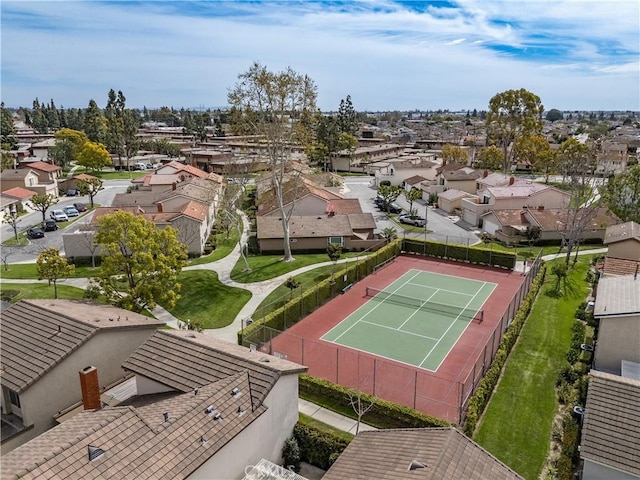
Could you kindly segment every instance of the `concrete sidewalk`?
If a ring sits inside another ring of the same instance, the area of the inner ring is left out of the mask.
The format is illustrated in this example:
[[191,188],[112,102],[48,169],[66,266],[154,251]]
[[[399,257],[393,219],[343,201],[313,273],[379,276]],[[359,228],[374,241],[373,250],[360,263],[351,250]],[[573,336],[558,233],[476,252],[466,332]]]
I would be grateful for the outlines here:
[[[349,433],[356,434],[357,425],[357,421],[329,410],[303,399],[299,399],[299,412],[304,413],[304,414],[324,423]],[[360,423],[359,431],[364,431],[377,430],[376,428],[361,422]]]

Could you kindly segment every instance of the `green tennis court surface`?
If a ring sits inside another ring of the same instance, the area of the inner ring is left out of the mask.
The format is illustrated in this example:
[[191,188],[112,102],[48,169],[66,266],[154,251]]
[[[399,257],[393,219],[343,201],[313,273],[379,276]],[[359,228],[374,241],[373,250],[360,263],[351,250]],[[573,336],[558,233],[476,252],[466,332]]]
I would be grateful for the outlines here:
[[372,298],[323,336],[323,340],[429,370],[435,372],[473,319],[481,320],[482,306],[497,285],[492,283],[416,270],[411,270],[381,291],[367,288],[367,295]]

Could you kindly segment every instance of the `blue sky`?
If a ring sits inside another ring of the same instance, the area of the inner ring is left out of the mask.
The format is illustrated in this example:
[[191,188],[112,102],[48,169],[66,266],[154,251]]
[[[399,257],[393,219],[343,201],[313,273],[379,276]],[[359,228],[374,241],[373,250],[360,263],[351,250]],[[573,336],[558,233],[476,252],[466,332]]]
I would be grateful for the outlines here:
[[492,95],[508,89],[525,88],[539,95],[546,109],[585,110],[640,110],[640,1],[565,0],[543,1],[515,0],[407,1],[376,0],[350,1],[152,1],[146,2],[48,1],[1,1],[2,72],[0,97],[9,107],[30,106],[35,97],[47,103],[52,97],[58,107],[86,107],[91,98],[104,107],[109,89],[122,90],[130,107],[226,107],[228,91],[255,60],[276,72],[289,67],[312,78],[318,86],[318,105],[324,110],[337,110],[340,100],[351,94],[355,110],[486,109]]

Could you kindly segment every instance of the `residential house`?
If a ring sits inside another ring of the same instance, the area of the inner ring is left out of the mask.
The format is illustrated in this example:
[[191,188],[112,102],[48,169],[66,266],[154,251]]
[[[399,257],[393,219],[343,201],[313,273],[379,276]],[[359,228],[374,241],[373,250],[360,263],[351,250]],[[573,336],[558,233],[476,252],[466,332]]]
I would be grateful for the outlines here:
[[21,187],[14,187],[2,192],[2,196],[7,198],[5,202],[3,200],[2,209],[8,213],[12,211],[21,212],[27,208],[27,203],[37,192]]
[[77,373],[89,366],[95,366],[99,372],[99,386],[104,387],[122,378],[125,372],[120,366],[134,351],[164,323],[148,317],[122,309],[85,300],[34,300],[21,300],[4,311],[0,320],[1,336],[1,368],[0,383],[2,387],[2,455],[55,426],[54,415],[80,399],[81,395]]
[[640,403],[640,377],[627,378],[591,369],[581,436],[580,453],[583,463],[581,479],[586,480],[631,480],[640,478],[640,416],[638,416],[638,407]]
[[[375,247],[381,244],[381,240],[374,235],[375,221],[371,213],[345,214],[341,215],[330,213],[321,215],[291,216],[289,220],[289,228],[290,242],[292,251],[326,251],[328,244],[338,244],[345,250],[360,251]],[[261,253],[274,252],[282,252],[284,237],[281,216],[258,216],[257,221],[257,238]]]
[[567,206],[570,198],[570,194],[551,186],[528,181],[515,181],[512,176],[510,182],[507,186],[488,187],[478,192],[477,198],[463,198],[461,202],[462,219],[471,225],[481,227],[484,214],[489,211],[522,208],[526,207],[530,209],[541,207],[545,209],[561,209]]
[[608,251],[606,255],[602,272],[608,275],[627,275],[637,273],[640,269],[640,225],[634,222],[628,222],[620,224],[614,225],[607,227],[603,243],[608,247]]
[[385,143],[362,147],[358,147],[353,153],[345,150],[335,153],[331,157],[331,170],[335,172],[339,171],[350,172],[357,172],[366,173],[368,165],[379,161],[397,157],[403,152],[405,147],[402,145]]
[[481,172],[470,167],[463,166],[463,167],[451,170],[444,170],[438,174],[437,182],[423,182],[421,186],[426,195],[437,194],[439,195],[443,192],[450,190],[455,190],[475,195],[476,191],[476,180],[481,174]]
[[78,190],[79,186],[79,181],[91,181],[99,178],[85,173],[79,173],[81,174],[73,175],[72,177],[61,180],[58,180],[58,184],[60,192],[65,192],[71,189]]
[[19,187],[28,189],[42,195],[48,194],[58,198],[59,192],[56,180],[51,180],[51,175],[34,169],[26,168],[19,168],[14,170],[5,170],[0,173],[0,188],[2,188],[2,192],[14,188]]
[[323,477],[323,480],[360,480],[379,479],[400,480],[416,478],[432,480],[488,479],[495,480],[522,480],[519,475],[455,428],[413,428],[409,429],[391,429],[361,432],[351,442]]
[[462,201],[463,198],[474,197],[472,194],[453,188],[437,194],[438,202],[438,207],[444,211],[451,214],[461,209]]
[[[532,227],[539,229],[540,234],[538,239],[543,241],[556,240],[560,241],[564,239],[571,228],[568,218],[568,209],[548,209],[541,205],[536,208],[530,208],[526,207],[517,209],[491,210],[481,216],[482,231],[494,236],[501,242],[508,244],[523,242],[527,240],[527,231]],[[582,242],[587,241],[601,241],[604,237],[607,228],[618,223],[619,219],[606,208],[599,208],[590,215],[589,221],[577,239]]]
[[482,190],[492,187],[499,187],[504,186],[513,185],[516,181],[515,177],[497,172],[493,172],[489,173],[488,170],[484,170],[481,176],[477,178],[476,183],[476,193]]
[[56,138],[46,138],[31,144],[31,148],[32,156],[36,158],[40,161],[46,162],[49,161],[49,154],[48,156],[49,149],[56,145]]
[[640,363],[640,279],[638,275],[612,276],[603,275],[598,282],[593,316],[599,320],[598,338],[595,351],[594,368],[598,370],[619,375],[622,368],[622,361]]
[[[403,155],[396,158],[376,162],[368,165],[367,171],[370,175],[374,175],[374,185],[379,186],[381,181],[388,181],[394,186],[400,186],[406,188],[407,184],[407,180],[414,180],[418,177],[423,177],[422,181],[429,182],[434,182],[439,164],[434,161],[435,159],[433,155]],[[410,185],[418,187],[420,182],[417,182]]]
[[170,162],[163,165],[156,170],[156,174],[161,175],[167,175],[176,174],[180,176],[182,180],[186,180],[187,178],[196,177],[202,178],[207,177],[208,173],[196,167],[189,165],[184,164],[175,160]]
[[[327,202],[333,200],[345,199],[342,195],[318,186],[311,181],[303,177],[298,177],[290,180],[283,184],[282,202],[287,212],[292,211],[292,214],[301,216],[308,215],[314,215],[327,212]],[[272,216],[279,216],[280,212],[275,191],[272,187],[257,198],[257,216],[271,215]]]

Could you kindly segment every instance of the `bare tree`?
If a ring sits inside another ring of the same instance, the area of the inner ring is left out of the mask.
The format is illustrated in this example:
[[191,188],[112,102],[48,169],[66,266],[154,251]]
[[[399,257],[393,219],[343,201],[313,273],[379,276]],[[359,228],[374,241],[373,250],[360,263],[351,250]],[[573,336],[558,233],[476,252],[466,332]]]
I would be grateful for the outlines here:
[[282,219],[283,237],[284,261],[294,261],[290,244],[289,222],[293,209],[287,210],[283,200],[287,166],[293,157],[294,146],[302,138],[308,138],[307,131],[310,124],[308,120],[316,109],[316,85],[308,76],[298,74],[290,68],[283,72],[273,73],[257,62],[252,65],[248,71],[238,76],[238,82],[228,96],[228,101],[237,114],[237,121],[245,125],[247,131],[260,136],[260,141],[264,143],[272,177],[272,184]]
[[371,398],[363,398],[363,393],[360,391],[352,393],[348,393],[349,402],[355,413],[357,417],[357,421],[356,430],[355,434],[357,435],[359,432],[360,425],[362,418],[375,404],[374,400]]

